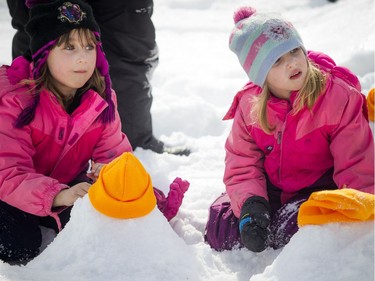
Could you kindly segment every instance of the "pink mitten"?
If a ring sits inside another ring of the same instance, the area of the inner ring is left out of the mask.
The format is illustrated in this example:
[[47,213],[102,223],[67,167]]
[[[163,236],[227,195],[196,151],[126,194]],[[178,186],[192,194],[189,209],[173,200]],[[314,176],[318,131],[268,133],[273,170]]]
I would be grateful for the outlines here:
[[156,188],[154,188],[154,192],[156,196],[157,200],[157,204],[159,209],[167,219],[169,221],[174,217],[175,217],[181,205],[183,200],[184,194],[188,189],[190,185],[189,181],[185,181],[180,178],[176,178],[170,185],[170,189],[166,198],[163,193],[163,192]]

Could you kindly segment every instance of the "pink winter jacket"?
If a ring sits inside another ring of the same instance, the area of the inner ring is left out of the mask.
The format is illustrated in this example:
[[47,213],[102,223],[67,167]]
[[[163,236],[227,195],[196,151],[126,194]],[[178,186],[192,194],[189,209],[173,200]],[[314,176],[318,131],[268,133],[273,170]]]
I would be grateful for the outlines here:
[[[61,227],[57,212],[52,210],[53,199],[61,189],[70,188],[67,184],[85,170],[90,159],[100,163],[107,163],[126,151],[133,151],[127,138],[121,131],[121,126],[119,116],[116,109],[115,121],[105,125],[97,120],[102,111],[107,107],[107,103],[99,94],[92,90],[87,91],[82,97],[80,106],[70,115],[64,109],[51,92],[44,90],[40,93],[40,102],[36,110],[34,121],[20,129],[15,129],[14,124],[22,109],[31,103],[31,95],[26,87],[19,85],[18,81],[29,77],[30,64],[23,58],[19,56],[10,66],[1,66],[0,71],[0,195],[0,200],[24,211],[39,216],[51,216],[55,218],[59,227]],[[111,93],[116,106],[115,94]]]
[[347,69],[336,66],[332,59],[325,55],[320,53],[309,52],[309,59],[315,62],[323,71],[327,72],[327,79],[326,90],[317,100],[311,111],[306,108],[295,115],[291,114],[292,105],[297,93],[292,93],[290,101],[282,100],[272,96],[268,102],[267,113],[269,122],[277,127],[273,134],[269,135],[262,131],[258,125],[253,123],[250,117],[251,98],[259,94],[261,89],[250,82],[237,94],[231,107],[224,119],[234,118],[232,128],[225,145],[226,151],[224,181],[234,214],[239,217],[242,205],[247,198],[257,195],[268,199],[265,174],[267,174],[271,183],[282,190],[281,199],[283,203],[301,189],[311,186],[329,170],[333,168],[333,180],[339,188],[345,186],[374,194],[374,142],[372,133],[367,119],[367,112],[364,106],[365,98],[360,92],[360,87],[357,78]]

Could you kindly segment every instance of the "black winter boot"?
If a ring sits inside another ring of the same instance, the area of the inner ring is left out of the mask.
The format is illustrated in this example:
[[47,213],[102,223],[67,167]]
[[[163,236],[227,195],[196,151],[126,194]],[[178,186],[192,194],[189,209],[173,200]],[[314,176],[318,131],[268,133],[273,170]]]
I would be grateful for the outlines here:
[[166,153],[183,156],[183,155],[187,156],[191,153],[190,149],[184,146],[168,146],[166,145],[161,141],[152,136],[152,138],[146,144],[141,147],[144,149],[148,149],[159,154]]

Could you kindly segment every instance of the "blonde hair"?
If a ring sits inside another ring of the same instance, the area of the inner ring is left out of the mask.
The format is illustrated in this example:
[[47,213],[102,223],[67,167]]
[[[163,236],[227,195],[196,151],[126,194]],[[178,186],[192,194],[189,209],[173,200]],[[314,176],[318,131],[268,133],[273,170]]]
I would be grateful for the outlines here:
[[[307,60],[308,65],[306,78],[302,88],[298,91],[296,99],[294,102],[293,107],[292,114],[296,114],[306,106],[310,110],[322,92],[325,87],[326,78],[319,68],[314,65],[311,61]],[[251,100],[252,106],[250,114],[254,124],[258,123],[262,130],[269,134],[271,134],[275,128],[268,122],[267,115],[267,103],[270,97],[270,93],[269,88],[266,83],[265,84],[259,96],[255,97]]]
[[[70,102],[66,98],[56,87],[53,82],[52,77],[48,69],[47,62],[41,67],[40,75],[37,79],[33,80],[22,80],[21,83],[32,86],[31,87],[30,91],[38,93],[44,88],[50,90],[57,98],[60,103],[65,107]],[[93,32],[88,29],[82,28],[77,29],[73,29],[68,33],[63,34],[51,48],[52,49],[59,46],[63,44],[69,44],[69,39],[72,32],[78,32],[79,43],[82,44],[84,40],[93,44],[96,45],[98,42]],[[104,79],[96,67],[93,74],[83,87],[78,90],[76,94],[80,95],[86,92],[87,90],[92,89],[99,93],[101,97],[105,98],[105,84]]]

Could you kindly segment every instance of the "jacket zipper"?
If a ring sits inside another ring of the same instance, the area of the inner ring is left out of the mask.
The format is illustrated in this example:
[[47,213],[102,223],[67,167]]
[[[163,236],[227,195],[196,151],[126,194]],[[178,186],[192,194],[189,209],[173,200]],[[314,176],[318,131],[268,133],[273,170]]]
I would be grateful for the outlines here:
[[282,132],[280,131],[278,131],[277,138],[277,144],[281,144],[281,136]]
[[64,135],[65,128],[64,127],[60,127],[58,139],[59,140],[61,141],[63,139]]
[[[69,137],[70,133],[72,124],[72,119],[69,115],[67,122],[66,130]],[[62,158],[63,158],[66,153],[65,151],[65,153],[60,155],[59,159],[57,160],[54,168],[50,174],[52,175],[55,172],[56,168],[60,163]],[[65,131],[65,128],[63,127],[62,126],[59,132],[59,138],[64,135]],[[64,147],[66,145],[65,143]]]
[[292,108],[290,104],[288,105],[288,109],[286,113],[285,120],[282,126],[281,131],[280,129],[277,133],[277,143],[280,147],[280,156],[278,172],[278,177],[280,183],[281,181],[281,175],[282,161],[283,163],[282,157],[283,153],[282,140],[282,133],[285,132],[285,131],[287,124],[288,117],[290,112]]
[[280,164],[278,169],[278,173],[279,183],[281,180],[281,168],[282,158],[281,160],[282,156],[282,149],[281,142],[282,132],[280,131],[278,131],[277,136],[277,143],[280,147]]

